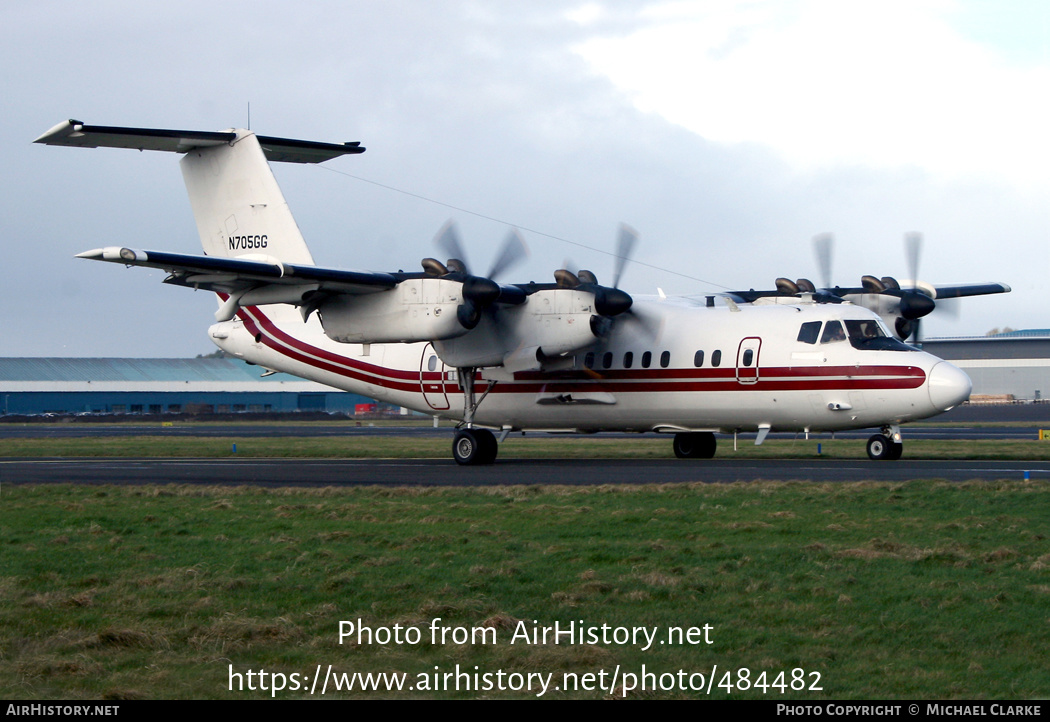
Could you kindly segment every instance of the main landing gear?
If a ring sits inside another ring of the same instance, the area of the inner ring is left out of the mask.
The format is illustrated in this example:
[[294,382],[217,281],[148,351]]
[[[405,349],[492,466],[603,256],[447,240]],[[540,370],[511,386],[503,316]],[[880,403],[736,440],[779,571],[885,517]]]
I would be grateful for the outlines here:
[[464,406],[463,425],[457,430],[453,443],[453,455],[456,462],[461,465],[493,465],[498,452],[498,443],[493,433],[487,429],[475,427],[473,421],[476,409],[488,394],[496,386],[497,381],[490,381],[487,389],[479,399],[475,396],[475,368],[457,368],[459,384],[464,393]]
[[498,443],[493,433],[487,429],[474,427],[459,429],[456,433],[453,444],[453,455],[457,463],[461,465],[486,465],[493,464],[498,452]]
[[901,459],[903,448],[899,426],[888,426],[881,429],[882,433],[871,436],[867,442],[867,454],[871,460],[886,460],[893,461]]
[[716,438],[712,432],[690,432],[688,433],[676,433],[673,442],[673,450],[677,458],[696,458],[709,459],[714,457],[716,449]]

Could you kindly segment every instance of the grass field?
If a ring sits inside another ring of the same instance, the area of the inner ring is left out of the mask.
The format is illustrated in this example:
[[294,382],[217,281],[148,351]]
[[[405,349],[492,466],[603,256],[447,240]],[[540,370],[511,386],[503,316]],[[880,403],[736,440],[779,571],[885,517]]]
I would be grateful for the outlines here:
[[[1046,654],[1050,639],[1050,485],[1043,483],[952,484],[918,481],[905,484],[772,483],[576,488],[567,487],[290,489],[153,487],[2,487],[0,509],[0,695],[7,699],[252,698],[269,696],[257,672],[284,674],[281,698],[307,697],[316,672],[407,674],[405,690],[387,676],[372,691],[327,689],[326,697],[534,697],[539,689],[446,690],[441,676],[457,668],[493,684],[548,679],[546,698],[654,697],[669,698],[707,696],[681,687],[711,681],[711,696],[802,700],[896,698],[1037,698],[1050,693]],[[575,623],[655,630],[654,645],[585,640],[583,644],[511,642],[520,623],[530,631],[536,626]],[[419,635],[418,644],[355,637],[339,644],[340,621]],[[663,644],[672,628],[705,627],[711,640]],[[495,643],[456,643],[455,634],[494,629]],[[606,689],[553,689],[590,672]],[[674,688],[640,691],[643,669],[655,685]],[[255,691],[229,691],[232,664],[234,687],[254,681]],[[431,628],[447,630],[445,642],[431,637]]]

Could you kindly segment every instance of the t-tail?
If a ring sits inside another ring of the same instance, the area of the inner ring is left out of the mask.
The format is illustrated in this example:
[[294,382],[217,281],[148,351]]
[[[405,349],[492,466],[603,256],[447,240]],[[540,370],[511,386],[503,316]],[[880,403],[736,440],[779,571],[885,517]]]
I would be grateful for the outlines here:
[[79,147],[111,147],[183,153],[182,172],[205,254],[217,258],[247,258],[313,266],[313,259],[267,161],[318,163],[343,155],[365,152],[358,142],[335,144],[260,136],[249,130],[235,129],[220,132],[133,128],[87,125],[74,119],[57,125],[36,139],[38,143]]

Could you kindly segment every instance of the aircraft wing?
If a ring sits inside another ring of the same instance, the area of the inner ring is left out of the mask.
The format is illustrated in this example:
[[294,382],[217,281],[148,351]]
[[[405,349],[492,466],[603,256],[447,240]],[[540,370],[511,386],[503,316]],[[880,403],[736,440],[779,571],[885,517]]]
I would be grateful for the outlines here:
[[963,284],[952,286],[935,286],[935,299],[953,298],[1004,293],[1008,293],[1012,290],[1009,285],[1002,283],[986,283],[982,284]]
[[[955,298],[1006,293],[1011,292],[1011,287],[1004,283],[991,282],[975,284],[941,285],[920,284],[916,291],[936,299]],[[881,291],[862,287],[839,287],[816,289],[814,293],[816,300],[823,302],[839,302],[847,297],[868,294],[888,293],[889,295],[900,296],[902,291],[908,293],[912,291],[905,281],[905,288],[889,288]],[[750,303],[762,298],[799,295],[799,292],[791,291],[784,288],[773,290],[762,290],[732,291],[722,294],[738,302]]]

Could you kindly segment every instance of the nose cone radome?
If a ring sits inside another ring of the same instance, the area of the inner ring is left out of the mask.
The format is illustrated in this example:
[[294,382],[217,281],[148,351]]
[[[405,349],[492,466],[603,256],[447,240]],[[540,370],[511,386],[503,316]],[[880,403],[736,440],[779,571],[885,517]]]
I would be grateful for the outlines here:
[[969,377],[959,368],[947,362],[942,361],[933,367],[928,376],[928,389],[932,405],[941,411],[946,411],[963,402],[968,398],[972,389],[972,383]]

